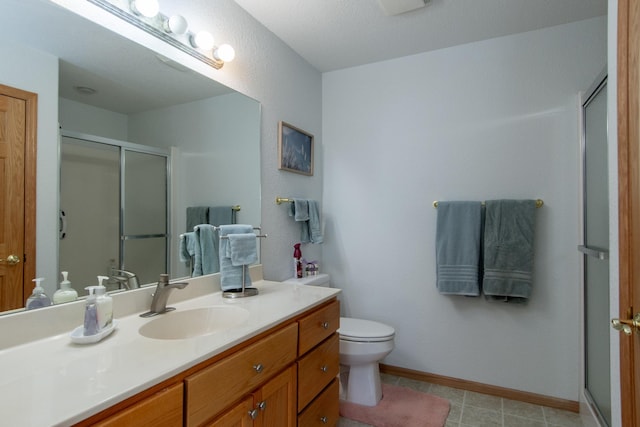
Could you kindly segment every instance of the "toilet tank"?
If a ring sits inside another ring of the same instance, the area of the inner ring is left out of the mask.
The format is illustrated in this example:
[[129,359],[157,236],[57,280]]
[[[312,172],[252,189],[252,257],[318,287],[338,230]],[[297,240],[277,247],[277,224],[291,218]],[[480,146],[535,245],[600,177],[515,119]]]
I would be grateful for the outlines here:
[[320,274],[301,278],[292,278],[284,281],[283,283],[304,285],[326,287],[330,287],[330,276],[327,274]]

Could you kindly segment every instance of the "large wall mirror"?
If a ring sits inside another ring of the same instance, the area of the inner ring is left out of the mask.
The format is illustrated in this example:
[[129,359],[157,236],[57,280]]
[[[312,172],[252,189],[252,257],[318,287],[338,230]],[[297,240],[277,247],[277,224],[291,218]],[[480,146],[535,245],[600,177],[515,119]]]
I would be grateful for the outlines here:
[[[189,265],[179,260],[179,236],[187,231],[187,207],[234,207],[235,222],[260,226],[260,103],[255,101],[125,38],[45,0],[2,0],[0,10],[4,23],[0,31],[0,84],[15,87],[16,76],[52,81],[49,93],[57,94],[55,105],[46,106],[46,95],[39,96],[39,114],[55,115],[61,129],[56,135],[38,133],[38,174],[47,174],[46,168],[53,168],[60,193],[47,198],[38,186],[37,244],[56,248],[54,268],[46,266],[52,259],[39,254],[36,266],[37,274],[45,276],[45,290],[50,297],[61,282],[61,271],[69,271],[69,279],[80,295],[85,295],[84,286],[96,284],[96,276],[109,274],[122,267],[138,275],[138,285],[157,281],[158,274],[168,271],[173,278],[190,276]],[[41,144],[57,144],[57,158],[41,158]],[[46,67],[33,67],[40,62],[53,64],[59,78],[46,77]],[[40,222],[43,216],[49,218],[60,215],[52,234],[50,223]],[[111,289],[123,289],[128,285],[111,281]],[[17,88],[33,92],[30,87]],[[32,277],[24,277],[30,284]]]

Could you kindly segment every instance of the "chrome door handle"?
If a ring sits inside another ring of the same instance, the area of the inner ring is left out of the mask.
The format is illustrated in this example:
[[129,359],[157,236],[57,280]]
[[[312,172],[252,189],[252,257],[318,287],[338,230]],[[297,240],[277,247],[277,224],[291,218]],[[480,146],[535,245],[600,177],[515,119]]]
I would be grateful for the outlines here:
[[262,364],[259,363],[255,365],[254,364],[253,368],[257,373],[261,373],[263,371],[264,367]]
[[11,254],[5,259],[0,259],[0,263],[5,262],[9,265],[13,266],[14,265],[18,264],[20,262],[20,258],[17,255]]
[[614,329],[621,331],[627,335],[631,335],[634,329],[638,332],[640,332],[640,313],[638,313],[630,320],[623,320],[615,318],[611,320],[611,324]]
[[579,251],[589,256],[602,260],[606,260],[610,257],[608,251],[604,251],[590,248],[586,246],[582,245],[579,245],[578,248]]

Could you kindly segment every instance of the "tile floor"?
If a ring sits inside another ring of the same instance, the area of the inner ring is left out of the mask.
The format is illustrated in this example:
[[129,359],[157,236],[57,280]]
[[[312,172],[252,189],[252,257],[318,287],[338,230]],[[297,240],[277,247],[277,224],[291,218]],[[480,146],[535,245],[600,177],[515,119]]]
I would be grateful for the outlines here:
[[[390,384],[408,387],[420,391],[440,396],[449,400],[451,404],[451,409],[445,427],[582,427],[582,422],[578,414],[556,409],[458,389],[443,386],[390,375],[382,374],[382,381]],[[341,417],[337,427],[370,427],[368,425]]]

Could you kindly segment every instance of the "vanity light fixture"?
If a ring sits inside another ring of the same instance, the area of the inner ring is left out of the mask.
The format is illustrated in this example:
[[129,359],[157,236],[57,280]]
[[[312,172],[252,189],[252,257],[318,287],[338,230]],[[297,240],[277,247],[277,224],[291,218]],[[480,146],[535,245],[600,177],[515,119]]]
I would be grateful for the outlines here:
[[222,44],[214,50],[213,54],[214,58],[215,58],[224,62],[232,62],[235,57],[235,50],[231,45],[227,44]]
[[203,50],[208,51],[212,50],[214,46],[214,38],[209,32],[205,31],[201,31],[191,36],[190,39],[191,44],[194,48],[198,48]]
[[180,15],[174,15],[166,19],[164,23],[164,28],[167,33],[181,34],[185,34],[188,28],[188,24],[185,18]]
[[131,0],[130,7],[133,12],[138,15],[141,15],[148,18],[152,18],[158,15],[159,11],[159,4],[157,0]]
[[215,46],[213,36],[204,30],[195,34],[189,31],[187,20],[181,15],[166,16],[160,13],[158,0],[85,0],[91,3],[167,43],[216,69],[222,68],[225,62],[229,62],[235,58],[235,50],[227,44]]

